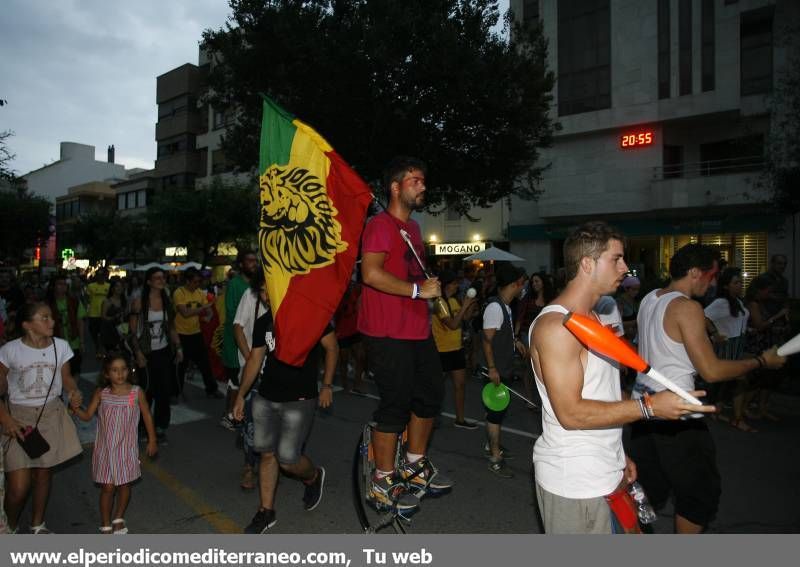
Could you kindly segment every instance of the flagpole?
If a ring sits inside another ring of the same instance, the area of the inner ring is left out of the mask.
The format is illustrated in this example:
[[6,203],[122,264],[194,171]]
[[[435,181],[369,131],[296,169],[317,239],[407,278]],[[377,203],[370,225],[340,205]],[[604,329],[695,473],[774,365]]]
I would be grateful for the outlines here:
[[[402,228],[398,226],[399,232],[401,237],[407,245],[416,260],[426,279],[433,279],[433,278],[426,268],[413,245],[407,232]],[[448,312],[447,305],[443,298],[440,296],[433,299],[442,314],[447,314]],[[382,210],[391,216],[391,215],[383,203],[373,193],[372,196],[374,202],[378,204]]]

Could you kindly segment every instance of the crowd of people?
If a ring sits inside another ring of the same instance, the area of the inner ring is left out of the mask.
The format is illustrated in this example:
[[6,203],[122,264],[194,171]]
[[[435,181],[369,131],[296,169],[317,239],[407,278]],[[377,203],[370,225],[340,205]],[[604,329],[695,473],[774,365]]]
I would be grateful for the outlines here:
[[[101,534],[124,534],[132,483],[140,477],[139,439],[150,457],[167,445],[172,405],[179,402],[190,367],[200,372],[206,397],[222,401],[220,425],[236,432],[242,447],[241,489],[258,489],[259,505],[245,533],[264,533],[276,523],[275,498],[280,471],[304,483],[304,509],[315,510],[324,493],[327,471],[305,452],[316,409],[330,406],[336,376],[347,393],[365,394],[365,379],[373,380],[380,399],[373,417],[372,440],[376,469],[369,491],[374,501],[403,510],[414,509],[428,492],[447,492],[456,482],[445,476],[428,455],[429,442],[441,409],[445,380],[453,380],[456,429],[475,430],[480,424],[465,417],[465,384],[470,375],[487,383],[522,382],[530,411],[541,412],[542,431],[533,448],[536,498],[546,533],[613,533],[621,530],[612,500],[637,478],[657,508],[674,497],[676,532],[697,534],[713,519],[719,502],[720,484],[713,441],[703,415],[727,421],[742,432],[754,432],[753,419],[778,419],[770,410],[769,397],[785,361],[773,347],[789,335],[786,256],[773,256],[769,271],[753,280],[744,295],[741,269],[725,266],[714,249],[694,243],[679,249],[670,261],[668,282],[646,291],[624,261],[624,236],[603,222],[589,222],[576,229],[564,243],[564,269],[555,276],[500,263],[487,269],[442,270],[431,279],[407,248],[424,258],[423,239],[411,213],[424,205],[426,165],[415,158],[396,158],[385,171],[386,210],[370,219],[363,233],[361,261],[332,320],[301,367],[288,366],[273,355],[276,340],[264,276],[255,253],[241,250],[224,286],[212,286],[205,273],[189,268],[179,281],[159,267],[125,278],[110,278],[102,268],[87,282],[73,274],[54,274],[44,286],[34,277],[20,289],[5,271],[0,273],[0,389],[7,400],[0,408],[3,432],[4,504],[8,532],[16,533],[27,498],[32,498],[31,533],[49,533],[44,520],[53,468],[82,452],[69,411],[82,420],[99,419],[92,460],[92,478],[100,487]],[[704,405],[692,405],[657,382],[587,348],[561,324],[567,312],[590,316],[630,341],[649,362],[692,395],[705,398]],[[485,407],[486,467],[491,474],[510,479],[501,434],[505,412]],[[97,387],[86,402],[76,384],[87,352],[94,352],[101,364]],[[631,444],[623,446],[622,427],[632,423]],[[397,462],[397,444],[404,433],[406,450]]]

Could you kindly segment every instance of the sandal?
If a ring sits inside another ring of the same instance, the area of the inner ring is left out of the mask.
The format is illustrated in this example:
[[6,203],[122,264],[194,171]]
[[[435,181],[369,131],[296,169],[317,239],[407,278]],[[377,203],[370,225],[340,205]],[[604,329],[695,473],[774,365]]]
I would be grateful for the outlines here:
[[53,534],[46,526],[44,522],[36,526],[31,526],[30,530],[31,534],[38,535],[49,534]]
[[733,420],[730,422],[731,426],[743,432],[753,433],[757,433],[759,431],[748,424],[748,423],[741,419],[737,420]]
[[100,527],[99,528],[99,532],[104,535],[107,535],[112,533],[112,526],[102,526]]
[[122,527],[118,529],[113,529],[113,535],[124,535],[128,534],[128,529],[123,518],[118,518],[111,522],[112,526],[122,525]]

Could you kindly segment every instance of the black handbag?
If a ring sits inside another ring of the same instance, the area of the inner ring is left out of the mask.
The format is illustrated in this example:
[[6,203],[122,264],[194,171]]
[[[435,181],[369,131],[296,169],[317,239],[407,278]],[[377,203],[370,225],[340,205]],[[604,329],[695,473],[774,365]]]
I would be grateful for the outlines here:
[[22,440],[18,440],[19,445],[31,459],[37,459],[46,453],[50,450],[50,446],[36,426],[28,426],[22,433],[23,437]]
[[50,449],[50,445],[42,435],[38,428],[38,424],[41,418],[56,376],[58,368],[57,359],[57,350],[53,339],[54,360],[55,362],[53,377],[45,398],[45,404],[41,408],[35,424],[32,426],[27,426],[22,433],[22,439],[17,441],[20,446],[31,459],[36,459],[47,453]]

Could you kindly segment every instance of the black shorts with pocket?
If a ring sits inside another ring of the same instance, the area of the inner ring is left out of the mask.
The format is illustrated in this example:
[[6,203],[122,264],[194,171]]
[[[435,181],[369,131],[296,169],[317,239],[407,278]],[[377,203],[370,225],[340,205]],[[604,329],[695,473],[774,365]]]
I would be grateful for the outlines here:
[[632,427],[629,455],[637,466],[639,480],[646,492],[652,505],[657,509],[663,506],[672,492],[675,502],[675,513],[698,525],[706,526],[713,520],[717,513],[721,491],[721,481],[717,466],[715,445],[704,418],[674,421],[636,421]]
[[374,378],[380,398],[378,407],[373,416],[378,432],[401,433],[408,423],[411,413],[421,418],[433,418],[439,413],[444,391],[443,374],[437,350],[432,338],[420,340],[408,340],[362,335],[366,350],[369,368],[374,372]]

